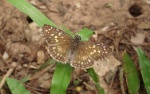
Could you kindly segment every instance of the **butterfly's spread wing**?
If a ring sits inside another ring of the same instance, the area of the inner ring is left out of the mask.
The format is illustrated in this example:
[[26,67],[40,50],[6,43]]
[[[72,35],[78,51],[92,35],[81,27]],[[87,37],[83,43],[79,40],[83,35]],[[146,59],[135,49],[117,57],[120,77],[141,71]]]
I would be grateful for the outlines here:
[[83,69],[86,69],[92,67],[92,66],[94,62],[94,61],[102,59],[106,57],[111,54],[111,50],[112,49],[108,48],[102,44],[93,44],[89,42],[81,42],[81,43],[80,47],[77,48],[75,53],[74,57],[71,62],[71,66]]
[[107,46],[102,43],[100,44],[95,44],[99,47],[103,49],[102,50],[101,52],[103,52],[100,59],[106,58],[107,57],[111,55],[112,55],[113,51],[113,49]]
[[70,42],[72,39],[73,38],[64,32],[49,25],[44,25],[43,27],[43,31],[44,37],[46,41],[47,45],[48,43],[48,48],[47,48],[50,55],[50,56],[58,61],[63,62],[61,63],[66,63],[68,59],[68,54],[70,50],[71,44]]
[[89,56],[87,51],[85,50],[85,46],[81,44],[76,50],[74,54],[74,56],[70,62],[70,64],[72,67],[84,69],[92,67],[92,66],[94,62],[94,60]]

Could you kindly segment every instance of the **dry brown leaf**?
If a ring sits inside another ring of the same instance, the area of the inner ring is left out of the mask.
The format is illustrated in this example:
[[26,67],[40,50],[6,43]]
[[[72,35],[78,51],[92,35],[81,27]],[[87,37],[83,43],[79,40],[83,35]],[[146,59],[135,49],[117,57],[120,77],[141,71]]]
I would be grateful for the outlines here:
[[44,63],[44,60],[45,56],[43,51],[41,50],[37,52],[37,63],[40,64]]
[[[112,55],[108,57],[104,60],[98,61],[94,63],[93,67],[96,72],[99,76],[101,87],[103,87],[104,91],[107,92],[108,91],[108,87],[109,87],[107,83],[104,81],[103,76],[107,74],[105,73],[111,72],[115,72],[117,68],[121,63],[120,61],[116,59],[113,55]],[[110,93],[108,94],[112,94],[114,93]]]
[[6,44],[6,51],[8,51],[11,55],[15,56],[13,55],[25,53],[31,54],[31,50],[27,45],[19,43],[20,42],[15,43],[9,42]]
[[118,66],[122,63],[116,59],[113,55],[112,55],[108,57],[104,60],[96,61],[93,66],[93,67],[96,72],[100,77],[104,76],[107,72],[112,71],[114,71],[116,68]]
[[136,35],[137,36],[132,36],[131,38],[131,42],[135,44],[143,44],[144,42],[145,37],[145,33],[144,32],[142,33],[137,32]]

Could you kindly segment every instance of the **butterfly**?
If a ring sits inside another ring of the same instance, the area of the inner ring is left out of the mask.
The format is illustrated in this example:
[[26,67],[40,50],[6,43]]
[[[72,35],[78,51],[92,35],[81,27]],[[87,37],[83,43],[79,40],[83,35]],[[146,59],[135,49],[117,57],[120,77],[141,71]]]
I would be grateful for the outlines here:
[[77,68],[86,69],[92,67],[92,65],[95,63],[93,62],[99,60],[103,59],[111,54],[112,52],[111,48],[107,47],[103,44],[97,44],[90,41],[84,41],[86,42],[81,41],[81,37],[79,35],[75,35],[75,37],[74,38],[63,31],[54,27],[53,27],[49,25],[44,25],[42,31],[45,39],[48,46],[47,48],[48,52],[52,58],[56,59],[56,60],[65,64],[68,62],[72,67]]

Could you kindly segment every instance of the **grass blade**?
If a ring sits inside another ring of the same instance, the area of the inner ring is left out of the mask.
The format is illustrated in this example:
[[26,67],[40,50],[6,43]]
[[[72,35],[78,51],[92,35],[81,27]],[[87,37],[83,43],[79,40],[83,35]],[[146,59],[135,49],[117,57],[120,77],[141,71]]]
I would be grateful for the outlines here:
[[18,81],[14,79],[10,78],[6,78],[6,81],[8,85],[10,90],[12,93],[13,94],[32,94],[30,92],[26,90],[24,86],[22,85],[23,84]]
[[68,64],[64,64],[58,63],[57,64],[52,80],[52,84],[51,87],[50,94],[66,94],[66,90],[70,82],[70,79],[73,68]]
[[141,71],[142,76],[145,86],[147,93],[150,94],[150,61],[145,54],[142,49],[138,48],[137,51],[138,56],[139,60],[139,63]]
[[140,82],[138,72],[135,66],[133,61],[130,56],[126,53],[123,55],[123,59],[124,63],[123,66],[126,76],[127,83],[128,89],[129,94],[138,94],[138,93],[140,86]]
[[21,11],[26,14],[35,22],[40,26],[43,26],[45,24],[50,24],[51,26],[58,27],[44,15],[37,9],[29,3],[24,0],[6,0]]

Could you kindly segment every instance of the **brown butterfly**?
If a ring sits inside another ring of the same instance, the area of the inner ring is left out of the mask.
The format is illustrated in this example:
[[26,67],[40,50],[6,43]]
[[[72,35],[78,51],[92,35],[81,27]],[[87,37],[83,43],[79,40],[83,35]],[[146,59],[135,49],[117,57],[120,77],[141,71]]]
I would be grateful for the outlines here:
[[71,66],[77,68],[86,69],[92,67],[93,63],[98,60],[103,59],[108,56],[112,53],[112,50],[108,47],[102,44],[97,44],[93,43],[90,41],[85,42],[81,41],[81,37],[77,35],[74,38],[69,35],[63,31],[54,27],[53,27],[49,25],[44,25],[43,27],[43,31],[44,37],[48,46],[48,51],[51,57],[55,59],[60,62],[65,63],[69,62]]

